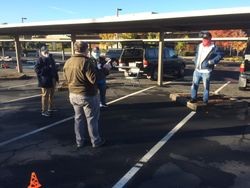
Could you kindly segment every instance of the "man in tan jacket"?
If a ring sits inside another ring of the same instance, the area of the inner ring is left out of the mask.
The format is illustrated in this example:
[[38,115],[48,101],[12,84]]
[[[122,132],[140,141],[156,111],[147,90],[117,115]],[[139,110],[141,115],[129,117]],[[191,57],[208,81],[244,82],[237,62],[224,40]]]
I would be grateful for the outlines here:
[[68,83],[69,93],[69,98],[75,112],[75,121],[74,125],[76,137],[77,150],[78,149],[82,148],[86,143],[88,139],[85,130],[87,130],[93,147],[95,148],[104,145],[105,141],[104,139],[100,137],[98,124],[100,113],[99,101],[97,93],[96,76],[96,70],[92,61],[88,56],[88,44],[84,42],[80,42],[76,41],[74,45],[75,54],[70,57],[66,62],[63,69],[65,78]]

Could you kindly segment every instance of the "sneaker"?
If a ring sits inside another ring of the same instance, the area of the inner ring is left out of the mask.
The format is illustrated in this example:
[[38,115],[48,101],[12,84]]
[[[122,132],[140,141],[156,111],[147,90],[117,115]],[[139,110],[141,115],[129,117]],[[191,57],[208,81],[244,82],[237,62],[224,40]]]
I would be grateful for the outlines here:
[[100,107],[108,107],[108,105],[106,104],[100,104]]
[[189,102],[192,103],[196,103],[198,101],[195,99],[191,98]]
[[104,145],[106,141],[105,139],[100,139],[102,140],[98,143],[94,145],[93,144],[93,148],[98,148]]
[[43,112],[42,111],[41,115],[46,117],[50,117],[50,113],[47,111]]

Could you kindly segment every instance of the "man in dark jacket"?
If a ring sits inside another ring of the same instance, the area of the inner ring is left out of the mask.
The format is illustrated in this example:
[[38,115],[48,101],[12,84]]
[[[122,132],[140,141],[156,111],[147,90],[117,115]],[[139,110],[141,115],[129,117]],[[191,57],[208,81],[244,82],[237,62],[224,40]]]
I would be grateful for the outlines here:
[[203,102],[205,105],[208,104],[209,96],[210,82],[210,78],[215,65],[222,59],[222,55],[219,51],[217,46],[214,46],[216,45],[212,43],[212,36],[210,32],[206,31],[202,31],[200,34],[201,39],[202,37],[202,42],[198,45],[194,62],[195,64],[195,69],[193,75],[193,80],[191,88],[191,98],[190,103],[196,103],[197,101],[197,94],[200,82],[202,79],[204,87],[203,98]]
[[94,148],[102,146],[106,141],[100,137],[99,130],[99,124],[98,124],[100,113],[99,100],[97,95],[96,74],[96,70],[93,62],[88,56],[88,43],[76,41],[74,45],[75,54],[70,57],[66,62],[63,69],[65,80],[67,81],[69,90],[69,98],[75,112],[75,118],[74,127],[76,138],[76,143],[77,149],[81,148],[87,143],[88,139],[86,130],[88,130],[88,134],[90,138],[92,145]]
[[53,111],[55,111],[53,99],[54,99],[54,95],[56,84],[59,80],[58,73],[56,67],[55,62],[52,56],[49,52],[46,46],[43,46],[40,50],[40,56],[37,61],[35,67],[35,71],[37,75],[38,81],[38,87],[41,87],[41,95],[42,111],[41,115],[46,117],[50,116]]

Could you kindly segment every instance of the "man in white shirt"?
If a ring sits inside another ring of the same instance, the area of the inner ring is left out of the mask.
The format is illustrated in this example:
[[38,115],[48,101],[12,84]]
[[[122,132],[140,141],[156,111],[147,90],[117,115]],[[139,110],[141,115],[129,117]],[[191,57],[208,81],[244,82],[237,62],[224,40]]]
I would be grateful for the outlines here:
[[209,96],[210,80],[211,74],[214,68],[214,65],[218,63],[222,58],[222,56],[217,47],[211,41],[212,37],[211,33],[207,31],[203,31],[199,33],[201,38],[202,38],[202,42],[198,45],[196,52],[195,61],[194,60],[195,65],[195,69],[193,75],[193,82],[191,88],[191,98],[190,102],[192,103],[196,103],[197,101],[197,94],[199,86],[199,84],[201,80],[202,79],[204,87],[203,100],[204,104],[208,103]]

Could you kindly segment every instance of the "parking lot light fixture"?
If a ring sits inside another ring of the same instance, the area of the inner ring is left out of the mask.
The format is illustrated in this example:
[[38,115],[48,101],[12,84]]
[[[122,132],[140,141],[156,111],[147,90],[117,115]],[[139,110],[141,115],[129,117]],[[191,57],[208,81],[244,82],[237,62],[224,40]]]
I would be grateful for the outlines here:
[[23,21],[28,19],[26,17],[22,17],[21,20],[22,24],[23,23],[25,22]]
[[118,17],[119,16],[119,12],[123,10],[121,8],[117,8],[116,11],[116,16]]

